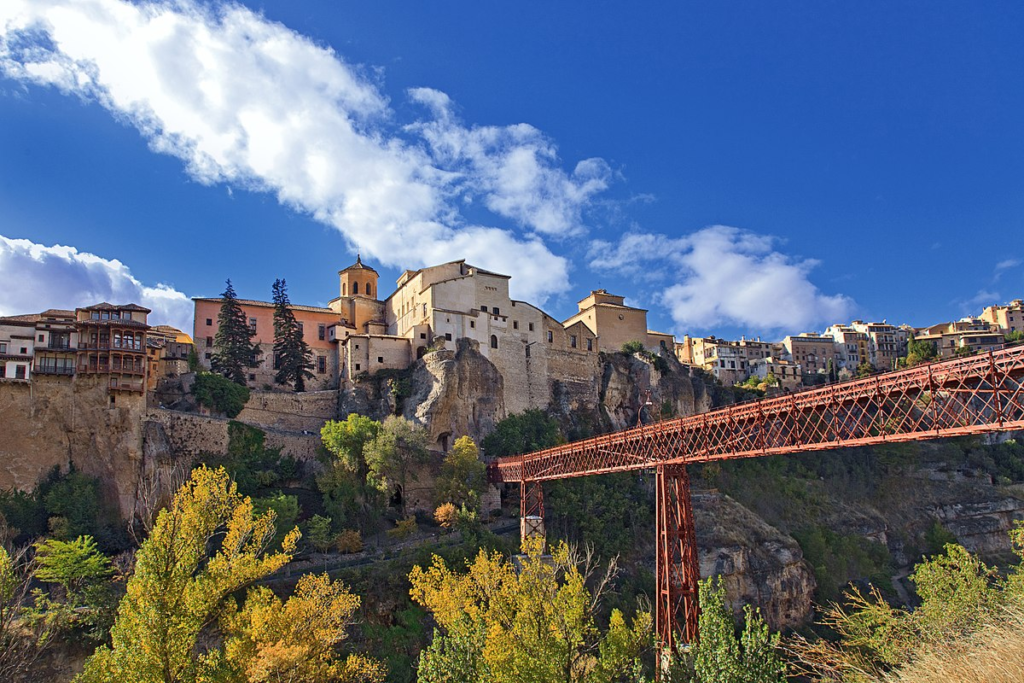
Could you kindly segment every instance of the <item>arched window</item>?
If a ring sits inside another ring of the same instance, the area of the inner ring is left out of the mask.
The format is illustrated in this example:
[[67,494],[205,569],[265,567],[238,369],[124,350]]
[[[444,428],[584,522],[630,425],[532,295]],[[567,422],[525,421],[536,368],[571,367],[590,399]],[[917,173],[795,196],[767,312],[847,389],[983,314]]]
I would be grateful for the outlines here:
[[367,283],[365,289],[365,294],[368,296],[373,296],[372,285],[371,283]]
[[490,344],[491,348],[496,349],[498,348],[498,340],[496,336],[497,335],[491,335],[490,340]]
[[352,293],[354,295],[358,295],[359,293],[359,287],[358,282],[353,282]]
[[344,283],[342,285],[342,296],[347,296],[347,285],[348,284]]

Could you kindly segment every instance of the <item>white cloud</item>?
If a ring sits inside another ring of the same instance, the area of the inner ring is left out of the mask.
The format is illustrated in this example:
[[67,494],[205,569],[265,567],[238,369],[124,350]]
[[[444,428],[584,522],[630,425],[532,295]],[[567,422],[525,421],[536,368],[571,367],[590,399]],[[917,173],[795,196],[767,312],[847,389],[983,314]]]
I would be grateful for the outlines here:
[[[122,0],[3,0],[0,4],[0,73],[21,82],[47,85],[100,104],[140,131],[154,150],[181,158],[192,176],[205,184],[219,183],[274,193],[281,202],[339,229],[351,248],[392,267],[415,267],[466,256],[512,275],[517,295],[539,303],[568,285],[568,261],[552,253],[536,234],[563,235],[583,230],[583,213],[593,196],[607,188],[611,174],[601,159],[581,160],[570,174],[561,169],[554,144],[530,125],[465,128],[454,119],[447,94],[423,88],[409,94],[433,113],[431,121],[400,126],[386,97],[366,71],[345,62],[337,53],[236,4],[203,5],[193,0],[130,3]],[[486,208],[520,229],[478,228],[459,213],[478,198]]]
[[1017,267],[1017,266],[1021,265],[1021,260],[1013,258],[1009,258],[1001,261],[996,264],[995,269],[998,274],[1005,270]]
[[588,257],[591,267],[635,276],[644,275],[673,282],[659,294],[659,300],[669,311],[680,332],[709,330],[718,325],[734,325],[753,331],[784,331],[789,334],[809,331],[816,325],[846,320],[853,310],[854,302],[844,295],[824,295],[809,279],[809,273],[818,263],[813,260],[798,260],[777,251],[777,238],[727,226],[712,226],[679,238],[656,234],[627,234],[616,244],[604,241],[593,241]]
[[556,147],[542,132],[527,124],[507,126],[463,126],[453,114],[451,101],[446,94],[429,88],[417,88],[410,91],[410,97],[428,108],[435,117],[432,121],[413,124],[407,128],[421,135],[428,143],[434,162],[454,173],[453,184],[456,191],[482,195],[486,206],[495,213],[513,220],[522,227],[549,235],[563,236],[581,233],[584,229],[582,213],[593,197],[608,188],[612,175],[609,165],[598,157],[580,161],[570,175],[559,167]]
[[165,284],[147,286],[136,279],[125,265],[117,260],[110,260],[66,246],[45,246],[23,239],[11,239],[0,235],[0,272],[4,273],[7,285],[0,296],[0,316],[40,312],[49,308],[73,309],[106,301],[114,304],[136,303],[151,309],[150,324],[169,324],[191,334],[194,303],[185,294]]

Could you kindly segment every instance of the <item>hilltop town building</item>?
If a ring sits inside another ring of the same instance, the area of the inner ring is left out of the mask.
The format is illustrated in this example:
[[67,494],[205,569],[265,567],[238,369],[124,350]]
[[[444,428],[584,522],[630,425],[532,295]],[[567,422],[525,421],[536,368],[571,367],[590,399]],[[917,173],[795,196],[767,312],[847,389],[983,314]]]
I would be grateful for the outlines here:
[[796,336],[786,336],[782,342],[786,357],[801,366],[803,376],[818,374],[824,375],[828,372],[830,363],[837,373],[835,341],[834,337],[809,333],[803,333]]
[[931,342],[934,346],[940,360],[948,359],[960,354],[994,351],[1004,348],[1005,342],[1003,333],[991,323],[975,318],[965,318],[959,321],[939,324],[917,330],[916,341]]
[[778,354],[781,349],[770,342],[763,342],[759,339],[751,340],[743,338],[739,341],[731,341],[720,339],[714,336],[704,337],[692,337],[685,335],[682,342],[674,346],[675,353],[680,362],[699,367],[711,373],[726,386],[744,381],[754,374],[753,367],[754,363]]
[[995,325],[997,329],[1005,334],[1024,331],[1024,300],[1016,299],[1007,305],[995,305],[986,307],[979,316],[982,321]]

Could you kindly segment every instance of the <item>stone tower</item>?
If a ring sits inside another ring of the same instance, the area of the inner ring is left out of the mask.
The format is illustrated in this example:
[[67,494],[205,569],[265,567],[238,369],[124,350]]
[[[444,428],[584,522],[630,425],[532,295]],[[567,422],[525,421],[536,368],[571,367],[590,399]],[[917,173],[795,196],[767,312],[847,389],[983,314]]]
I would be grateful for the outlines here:
[[361,263],[361,258],[358,254],[356,263],[344,269],[339,271],[340,287],[340,297],[362,297],[374,299],[378,299],[378,290],[377,286],[379,274],[372,268]]

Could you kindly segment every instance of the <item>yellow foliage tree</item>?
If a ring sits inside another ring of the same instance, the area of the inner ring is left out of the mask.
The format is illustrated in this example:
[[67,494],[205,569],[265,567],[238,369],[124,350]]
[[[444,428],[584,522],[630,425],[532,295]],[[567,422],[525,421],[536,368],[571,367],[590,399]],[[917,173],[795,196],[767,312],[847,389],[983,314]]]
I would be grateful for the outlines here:
[[541,557],[541,545],[529,542],[520,572],[500,554],[481,551],[464,575],[453,571],[437,555],[429,568],[415,567],[410,575],[412,600],[429,609],[442,630],[435,632],[434,641],[421,656],[418,672],[420,683],[450,680],[496,683],[574,681],[600,683],[634,678],[639,672],[639,655],[651,639],[651,616],[641,611],[629,626],[618,609],[612,612],[609,629],[602,633],[595,624],[593,610],[596,601],[587,588],[584,574],[578,569],[567,546],[561,544],[550,559]]
[[255,683],[286,681],[294,683],[318,683],[322,681],[383,681],[386,671],[379,662],[354,654],[341,661],[336,655],[335,648],[348,637],[346,631],[360,605],[359,597],[351,594],[341,582],[333,582],[325,575],[306,575],[299,580],[294,594],[284,604],[267,587],[250,591],[243,610],[223,618],[223,632],[234,634],[225,643],[224,657],[232,670],[244,672],[240,680]]
[[[96,649],[78,680],[83,683],[119,681],[137,683],[185,683],[204,681],[231,682],[249,680],[235,674],[243,666],[239,657],[228,657],[216,647],[200,654],[197,647],[201,634],[215,625],[219,616],[235,612],[234,594],[285,565],[293,553],[300,533],[295,528],[284,537],[281,552],[267,553],[267,547],[275,533],[275,514],[271,509],[257,518],[250,499],[241,496],[225,470],[200,467],[177,493],[170,507],[160,512],[151,534],[138,551],[135,571],[126,588],[111,635],[111,646]],[[236,642],[242,635],[224,632],[226,642]]]

